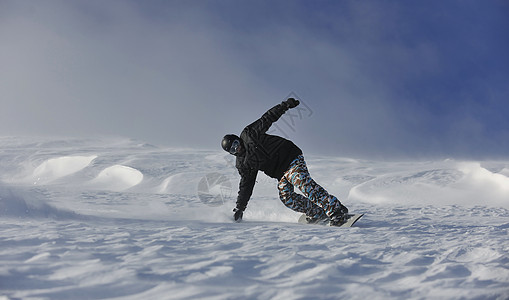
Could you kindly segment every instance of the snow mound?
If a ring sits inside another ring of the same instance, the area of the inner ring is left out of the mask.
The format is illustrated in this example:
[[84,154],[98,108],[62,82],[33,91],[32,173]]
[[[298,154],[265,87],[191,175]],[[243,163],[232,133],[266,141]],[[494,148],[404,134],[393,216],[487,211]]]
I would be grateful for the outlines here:
[[459,170],[463,172],[466,175],[465,180],[466,183],[480,187],[484,187],[485,191],[491,191],[504,197],[509,199],[509,177],[503,174],[499,173],[494,173],[482,167],[480,163],[476,162],[467,162],[459,164]]
[[99,173],[97,177],[90,182],[91,186],[98,189],[103,189],[115,191],[122,191],[128,189],[137,185],[143,180],[143,174],[138,170],[127,166],[119,165],[115,165],[105,169]]
[[158,193],[169,193],[183,195],[196,195],[196,187],[203,175],[198,173],[178,173],[168,177],[161,183],[157,189]]
[[495,206],[509,207],[509,177],[506,176],[500,173],[494,173],[483,167],[477,162],[466,162],[458,164],[458,168],[464,175],[463,179],[459,182],[457,186],[461,193],[458,193],[464,198],[468,198],[477,199],[478,202]]
[[428,169],[415,169],[387,172],[387,174],[378,176],[351,188],[348,198],[353,201],[360,201],[375,204],[384,204],[391,203],[419,205],[423,203],[435,205],[476,205],[481,204],[502,207],[509,207],[509,177],[499,173],[495,173],[483,168],[479,162],[459,162],[452,164],[445,164],[436,168]]
[[45,184],[55,180],[75,173],[90,165],[89,164],[98,156],[94,155],[88,156],[66,156],[55,158],[49,159],[40,164],[33,172],[30,179],[34,184]]

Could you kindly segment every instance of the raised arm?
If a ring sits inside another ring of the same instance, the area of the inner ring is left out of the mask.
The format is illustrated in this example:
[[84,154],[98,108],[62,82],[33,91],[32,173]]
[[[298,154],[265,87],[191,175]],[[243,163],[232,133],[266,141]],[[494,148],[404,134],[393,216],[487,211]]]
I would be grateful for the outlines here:
[[270,128],[272,124],[278,120],[288,109],[296,107],[299,103],[299,101],[293,98],[290,98],[280,104],[276,105],[263,114],[262,117],[257,120],[246,127],[251,133],[256,135],[264,133]]

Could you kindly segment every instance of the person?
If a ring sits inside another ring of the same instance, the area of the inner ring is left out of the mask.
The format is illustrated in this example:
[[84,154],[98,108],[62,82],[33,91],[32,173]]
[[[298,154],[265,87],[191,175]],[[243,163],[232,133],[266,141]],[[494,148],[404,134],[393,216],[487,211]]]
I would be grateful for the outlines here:
[[[243,129],[240,135],[230,134],[225,135],[221,143],[223,149],[236,157],[236,167],[241,177],[236,205],[234,209],[234,220],[238,222],[242,220],[243,214],[251,197],[256,181],[258,171],[262,171],[267,175],[278,180],[279,197],[285,206],[295,211],[306,214],[307,223],[314,223],[328,218],[330,226],[338,226],[346,222],[348,210],[336,197],[330,194],[313,180],[308,171],[301,149],[291,141],[284,138],[266,133],[273,123],[277,121],[286,111],[299,105],[299,101],[293,98],[289,98],[280,104],[276,105],[263,114],[260,118]],[[295,186],[305,195],[298,194],[294,191]]]

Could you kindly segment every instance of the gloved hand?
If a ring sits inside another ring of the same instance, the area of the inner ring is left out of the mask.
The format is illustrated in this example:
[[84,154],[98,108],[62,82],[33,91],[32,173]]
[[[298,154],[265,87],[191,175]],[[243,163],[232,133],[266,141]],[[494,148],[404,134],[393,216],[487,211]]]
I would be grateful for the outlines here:
[[238,208],[234,208],[233,210],[234,214],[234,219],[236,222],[240,222],[242,220],[243,214],[243,210]]
[[294,98],[289,98],[285,101],[284,101],[281,103],[284,108],[286,109],[290,109],[295,107],[299,105],[300,104],[299,100],[297,100]]

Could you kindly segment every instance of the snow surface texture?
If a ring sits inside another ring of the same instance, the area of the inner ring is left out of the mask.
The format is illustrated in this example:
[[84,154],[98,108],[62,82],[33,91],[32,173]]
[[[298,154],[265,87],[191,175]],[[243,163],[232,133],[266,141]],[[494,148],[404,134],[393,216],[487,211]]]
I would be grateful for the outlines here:
[[451,160],[423,162],[376,162],[339,158],[306,156],[311,175],[346,204],[352,212],[366,214],[354,227],[347,229],[297,224],[298,214],[284,207],[278,199],[276,181],[261,174],[242,223],[234,223],[231,219],[239,178],[233,166],[233,157],[220,151],[200,151],[163,149],[127,140],[107,141],[85,140],[35,140],[9,137],[0,140],[0,299],[263,299],[473,299],[509,299],[509,161],[464,162]]

